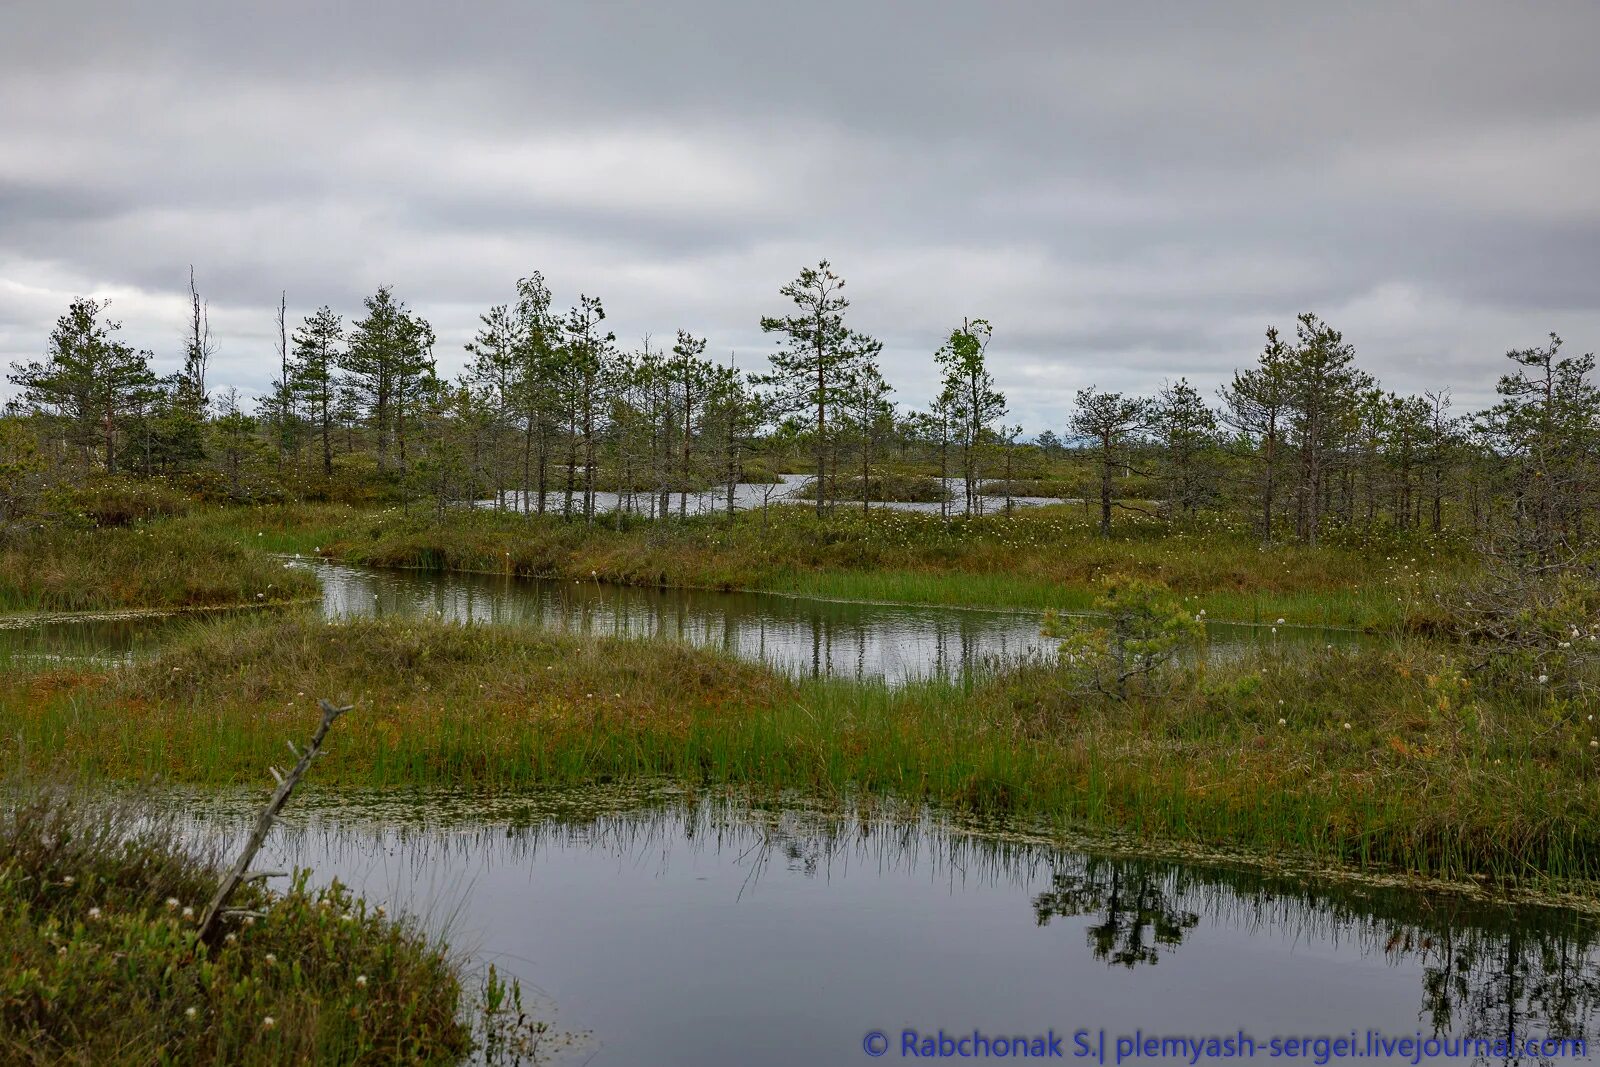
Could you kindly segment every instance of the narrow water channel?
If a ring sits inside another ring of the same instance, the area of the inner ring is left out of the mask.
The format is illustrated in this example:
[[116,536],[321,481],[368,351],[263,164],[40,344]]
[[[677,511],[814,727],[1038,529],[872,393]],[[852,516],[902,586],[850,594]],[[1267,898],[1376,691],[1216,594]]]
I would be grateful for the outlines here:
[[[772,594],[648,588],[483,575],[376,569],[314,559],[295,559],[288,563],[314,569],[321,583],[320,611],[328,619],[438,617],[454,621],[532,626],[573,634],[676,640],[767,663],[796,675],[900,683],[924,677],[957,677],[984,664],[1052,650],[1055,642],[1040,635],[1041,618],[1038,612],[850,602]],[[180,618],[66,622],[0,631],[0,651],[31,655],[123,655],[150,649],[190,621]],[[1262,645],[1287,648],[1353,643],[1374,638],[1335,628],[1209,624],[1204,654],[1216,660]]]

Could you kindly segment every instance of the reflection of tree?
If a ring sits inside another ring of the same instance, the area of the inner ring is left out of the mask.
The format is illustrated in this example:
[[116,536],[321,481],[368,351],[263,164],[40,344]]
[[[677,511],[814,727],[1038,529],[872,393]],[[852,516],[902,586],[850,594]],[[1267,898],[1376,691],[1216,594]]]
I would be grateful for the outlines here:
[[[1401,886],[1357,885],[1285,873],[1078,855],[1003,833],[952,833],[910,805],[899,811],[883,800],[848,815],[778,803],[769,809],[715,796],[686,801],[669,787],[599,787],[516,796],[513,807],[476,807],[474,830],[404,830],[407,806],[384,809],[386,832],[396,833],[417,864],[449,864],[467,856],[536,863],[541,849],[558,846],[613,852],[636,861],[654,855],[663,864],[683,851],[714,850],[747,871],[752,886],[772,865],[806,878],[879,877],[890,871],[1011,896],[1047,880],[1045,892],[1029,894],[1037,922],[1043,927],[1057,918],[1080,917],[1094,959],[1129,968],[1153,963],[1184,945],[1203,915],[1209,929],[1294,942],[1318,942],[1418,971],[1423,1030],[1439,1037],[1591,1037],[1600,1013],[1600,924],[1594,917],[1570,909],[1525,907],[1451,894],[1424,894]],[[348,847],[375,847],[364,831],[349,831]],[[513,805],[506,799],[471,798],[470,805]]]
[[1531,1036],[1586,1036],[1600,998],[1600,970],[1594,958],[1592,934],[1558,920],[1549,926],[1511,921],[1496,929],[1479,926],[1446,927],[1430,934],[1409,930],[1392,935],[1384,950],[1392,960],[1417,955],[1423,968],[1423,1014],[1436,1034],[1459,1033],[1476,1038],[1524,1039]]
[[1054,873],[1051,889],[1033,899],[1038,924],[1046,926],[1052,918],[1095,914],[1099,920],[1087,926],[1088,941],[1096,959],[1131,968],[1140,963],[1156,964],[1163,948],[1174,949],[1200,920],[1197,914],[1180,906],[1175,899],[1179,894],[1169,894],[1171,876],[1152,865],[1088,857],[1078,868]]
[[1127,967],[1153,963],[1182,944],[1203,913],[1212,923],[1355,943],[1362,954],[1379,953],[1396,965],[1409,962],[1421,968],[1422,996],[1419,1017],[1435,1035],[1522,1041],[1534,1037],[1587,1037],[1600,1007],[1600,924],[1572,912],[1547,908],[1516,908],[1450,897],[1432,897],[1397,889],[1352,889],[1250,871],[1192,868],[1173,863],[1068,856],[1055,863],[1049,889],[1032,898],[1038,924],[1046,925],[1055,917],[1088,916],[1087,941],[1095,959]]

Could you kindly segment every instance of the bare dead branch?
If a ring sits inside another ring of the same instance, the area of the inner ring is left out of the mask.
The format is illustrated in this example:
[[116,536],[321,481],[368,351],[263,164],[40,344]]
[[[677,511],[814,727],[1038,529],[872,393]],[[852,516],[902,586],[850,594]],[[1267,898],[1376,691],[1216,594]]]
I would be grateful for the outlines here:
[[288,800],[294,788],[320,754],[321,746],[332,724],[340,717],[352,710],[351,706],[337,707],[324,699],[318,701],[323,715],[303,755],[286,776],[278,777],[278,784],[267,804],[258,815],[252,832],[244,848],[203,913],[199,926],[199,936],[202,941],[209,940],[226,911],[227,903],[240,884],[246,880],[248,867],[263,844],[277,815]]

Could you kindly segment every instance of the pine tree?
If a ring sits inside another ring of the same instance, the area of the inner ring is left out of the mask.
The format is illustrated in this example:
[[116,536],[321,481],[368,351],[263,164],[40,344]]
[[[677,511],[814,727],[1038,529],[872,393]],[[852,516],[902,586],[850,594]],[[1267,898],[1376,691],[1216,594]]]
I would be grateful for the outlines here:
[[[499,304],[480,316],[480,327],[473,340],[465,345],[465,351],[474,358],[466,373],[466,380],[492,412],[491,425],[500,425],[508,422],[519,405],[518,387],[519,355],[526,343],[526,328],[520,316],[505,304]],[[494,476],[496,511],[504,510],[507,479]],[[523,511],[527,511],[526,467],[522,491]]]
[[338,419],[339,376],[336,370],[345,357],[339,347],[345,334],[342,319],[327,306],[323,306],[313,315],[306,317],[294,333],[289,379],[291,392],[307,406],[314,432],[320,444],[322,473],[325,478],[332,476],[333,436]]
[[300,418],[298,398],[294,389],[294,372],[295,368],[287,326],[286,291],[281,291],[276,317],[279,374],[272,383],[272,391],[264,400],[262,406],[276,437],[280,481],[285,479],[288,460],[292,454],[298,466],[303,425]]
[[784,335],[779,348],[771,356],[772,371],[756,380],[771,390],[768,403],[781,414],[804,413],[814,446],[816,509],[819,517],[825,513],[829,497],[827,479],[831,429],[828,416],[843,394],[856,355],[843,315],[850,302],[841,294],[845,281],[833,272],[827,260],[821,260],[815,268],[805,267],[795,280],[780,288],[780,294],[790,299],[795,310],[785,316],[764,316],[761,320],[762,331]]
[[735,510],[736,486],[744,475],[743,457],[751,447],[764,419],[764,415],[757,396],[747,386],[745,377],[732,365],[730,353],[730,364],[715,366],[706,401],[708,436],[715,440],[720,453],[718,458],[725,487],[725,507],[730,520]]
[[366,410],[373,432],[379,473],[388,473],[391,467],[391,443],[395,446],[402,469],[405,461],[405,414],[433,370],[432,347],[435,338],[428,323],[412,315],[386,286],[364,301],[367,316],[353,324],[340,364]]
[[209,326],[208,311],[197,290],[194,268],[191,264],[189,275],[190,323],[185,345],[183,368],[179,372],[162,379],[157,389],[148,396],[153,406],[152,432],[146,435],[146,466],[155,465],[169,472],[191,471],[205,459],[204,432],[208,416],[207,369],[216,348]]
[[1581,538],[1585,513],[1594,504],[1594,456],[1600,440],[1600,391],[1590,379],[1595,367],[1594,355],[1560,358],[1561,339],[1552,333],[1547,346],[1507,352],[1519,369],[1501,378],[1496,389],[1502,399],[1482,417],[1482,423],[1498,451],[1515,463],[1514,515],[1531,553],[1547,559]]
[[1126,462],[1125,453],[1134,436],[1146,425],[1149,409],[1148,401],[1114,392],[1103,392],[1092,387],[1078,391],[1070,425],[1075,436],[1088,441],[1095,450],[1099,476],[1100,535],[1110,537],[1113,500],[1113,470],[1119,462]]
[[1276,518],[1275,509],[1279,485],[1278,479],[1289,415],[1290,385],[1289,349],[1274,326],[1266,331],[1267,343],[1255,367],[1245,371],[1235,371],[1232,382],[1222,389],[1225,422],[1239,434],[1241,442],[1250,452],[1259,470],[1260,529],[1263,543],[1272,543]]
[[1390,510],[1398,529],[1408,529],[1420,524],[1420,513],[1416,506],[1422,498],[1414,492],[1427,439],[1431,405],[1423,398],[1414,396],[1402,397],[1390,393],[1387,397],[1387,433],[1385,439],[1385,466],[1392,482]]
[[696,480],[691,461],[698,432],[705,418],[707,397],[715,377],[715,366],[703,356],[707,341],[680,329],[664,369],[672,384],[673,404],[679,424],[674,428],[679,444],[678,476],[680,497],[679,518],[685,517],[687,510],[687,497]]
[[221,465],[230,496],[236,503],[250,499],[245,482],[246,469],[255,439],[257,421],[239,408],[237,389],[229,387],[223,395],[220,412],[212,427],[219,444],[216,456]]
[[1447,480],[1456,468],[1465,447],[1465,438],[1462,432],[1460,420],[1449,415],[1451,397],[1448,390],[1428,391],[1424,396],[1428,411],[1421,462],[1427,473],[1431,517],[1430,528],[1436,535],[1443,530],[1443,502]]
[[894,421],[894,404],[888,399],[894,390],[884,379],[875,359],[881,348],[881,343],[858,337],[855,346],[857,356],[845,386],[843,408],[854,432],[860,454],[861,501],[863,513],[869,512],[872,495],[872,470],[873,460],[883,440],[892,432]]
[[1166,384],[1150,407],[1150,425],[1161,454],[1163,479],[1168,505],[1185,514],[1191,514],[1210,503],[1215,495],[1218,472],[1216,467],[1217,423],[1215,414],[1184,377],[1175,382]]
[[129,424],[147,402],[156,382],[149,366],[150,355],[114,338],[122,324],[102,317],[108,304],[84,297],[72,301],[67,312],[59,317],[51,334],[45,360],[15,366],[7,378],[22,389],[24,402],[59,421],[69,444],[81,449],[86,461],[97,450],[106,473],[117,471],[118,444]]
[[567,400],[569,443],[568,468],[564,516],[571,518],[575,471],[581,448],[583,464],[583,512],[586,523],[592,524],[595,516],[596,464],[598,437],[607,388],[614,368],[614,333],[600,329],[606,315],[600,299],[580,294],[579,304],[570,310],[563,324],[565,339],[561,352],[561,380]]
[[1319,539],[1322,519],[1328,505],[1330,469],[1355,426],[1359,396],[1373,385],[1371,377],[1353,367],[1354,348],[1343,340],[1343,335],[1308,312],[1297,319],[1297,344],[1288,350],[1286,371],[1290,442],[1297,452],[1298,484],[1295,489],[1297,534],[1302,540],[1315,545]]
[[536,272],[518,281],[514,316],[516,343],[512,351],[512,391],[522,427],[522,496],[524,513],[530,511],[529,494],[536,488],[537,510],[540,515],[545,511],[549,468],[557,411],[556,403],[557,367],[561,325],[551,310],[552,297],[541,273]]

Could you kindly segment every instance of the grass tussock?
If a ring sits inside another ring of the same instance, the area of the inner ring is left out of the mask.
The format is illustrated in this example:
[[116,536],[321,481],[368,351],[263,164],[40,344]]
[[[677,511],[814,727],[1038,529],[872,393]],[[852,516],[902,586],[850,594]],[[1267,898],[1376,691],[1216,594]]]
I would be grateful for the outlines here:
[[0,1061],[16,1064],[452,1064],[473,1050],[472,1023],[462,1014],[462,978],[443,948],[408,920],[391,919],[338,886],[312,890],[303,874],[282,894],[247,882],[234,902],[261,917],[238,919],[215,945],[203,944],[196,935],[196,919],[219,881],[218,856],[195,852],[158,808],[88,799],[63,788],[36,788],[9,798],[0,816],[0,955],[7,961],[0,983]]
[[1530,694],[1478,692],[1447,657],[1423,645],[1256,654],[1179,673],[1164,690],[1121,701],[1081,694],[1054,664],[1032,663],[963,684],[932,682],[899,688],[785,679],[764,669],[669,643],[590,641],[507,627],[276,620],[205,625],[149,663],[97,674],[37,672],[0,695],[0,734],[16,760],[70,758],[84,773],[137,779],[154,772],[197,783],[253,782],[320,693],[358,705],[318,780],[347,786],[442,785],[507,789],[664,775],[699,783],[841,794],[863,789],[956,808],[1169,839],[1450,876],[1600,877],[1600,756],[1582,706]]
[[[853,502],[858,508],[861,501],[937,503],[950,499],[950,493],[938,479],[930,476],[908,474],[878,473],[864,479],[859,475],[837,477],[829,480],[829,494],[831,499],[840,502],[838,506],[847,508]],[[793,500],[816,500],[815,479],[810,479],[791,494]]]
[[49,508],[53,518],[64,523],[102,527],[127,527],[139,522],[187,514],[195,506],[190,498],[164,482],[137,478],[126,475],[112,475],[90,480],[82,484],[63,486],[53,493]]
[[316,595],[317,585],[313,575],[291,568],[233,534],[196,525],[157,522],[124,528],[95,530],[43,529],[0,543],[0,611],[85,611],[137,608],[167,609],[284,602]]
[[981,493],[1000,497],[1006,495],[1025,497],[1062,499],[1067,498],[1079,498],[1089,494],[1087,490],[1091,483],[1087,478],[1081,482],[1072,482],[1049,478],[1026,477],[1022,478],[987,480],[981,483]]
[[1118,574],[1160,581],[1218,620],[1267,621],[1377,628],[1397,625],[1431,611],[1436,588],[1470,567],[1460,552],[1444,542],[1355,542],[1335,545],[1262,547],[1250,532],[1216,519],[1176,525],[1133,517],[1121,519],[1112,539],[1098,537],[1091,516],[1072,505],[945,520],[936,515],[879,509],[866,514],[845,507],[823,520],[801,504],[739,514],[666,522],[601,519],[594,525],[481,510],[453,513],[440,520],[428,515],[310,506],[239,509],[178,521],[178,528],[223,532],[285,551],[319,552],[370,565],[602,580],[634,585],[782,591],[829,597],[954,605],[1076,610],[1089,606],[1107,576]]

